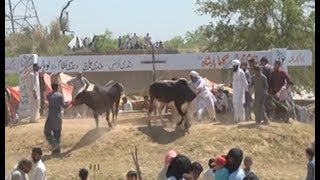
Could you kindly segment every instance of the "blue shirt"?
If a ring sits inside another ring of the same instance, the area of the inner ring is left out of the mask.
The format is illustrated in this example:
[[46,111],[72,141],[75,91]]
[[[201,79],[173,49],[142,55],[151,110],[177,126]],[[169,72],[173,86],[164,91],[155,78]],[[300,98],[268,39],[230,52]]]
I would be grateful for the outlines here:
[[231,174],[230,173],[229,180],[243,180],[245,177],[245,173],[243,169],[240,168],[234,172]]
[[58,92],[50,92],[47,97],[49,105],[48,110],[48,116],[46,121],[45,126],[46,129],[55,130],[61,130],[62,123],[61,114],[61,107],[67,108],[67,103],[65,102],[62,94]]
[[228,180],[229,176],[229,173],[227,169],[225,168],[221,168],[223,169],[220,169],[216,171],[215,170],[214,176],[215,178],[213,179],[218,180]]

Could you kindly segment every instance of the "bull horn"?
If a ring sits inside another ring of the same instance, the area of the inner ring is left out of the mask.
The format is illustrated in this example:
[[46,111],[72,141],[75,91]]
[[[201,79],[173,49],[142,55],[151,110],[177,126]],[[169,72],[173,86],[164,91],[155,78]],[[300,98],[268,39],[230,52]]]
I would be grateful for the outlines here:
[[88,89],[89,85],[90,84],[86,84],[86,85],[83,91],[86,91]]

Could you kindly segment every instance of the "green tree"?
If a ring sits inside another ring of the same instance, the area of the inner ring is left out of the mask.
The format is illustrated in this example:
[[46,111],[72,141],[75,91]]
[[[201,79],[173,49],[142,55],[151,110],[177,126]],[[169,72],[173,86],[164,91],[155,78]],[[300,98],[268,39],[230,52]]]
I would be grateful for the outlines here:
[[[315,43],[315,21],[314,0],[254,0],[225,0],[223,1],[197,0],[198,12],[204,15],[209,15],[216,20],[218,20],[218,24],[210,23],[203,27],[205,36],[209,39],[207,49],[209,51],[226,51],[249,50],[259,50],[275,48],[300,49],[308,48],[312,50],[314,55]],[[298,85],[314,89],[314,65],[310,67],[304,68],[289,67],[289,72]]]

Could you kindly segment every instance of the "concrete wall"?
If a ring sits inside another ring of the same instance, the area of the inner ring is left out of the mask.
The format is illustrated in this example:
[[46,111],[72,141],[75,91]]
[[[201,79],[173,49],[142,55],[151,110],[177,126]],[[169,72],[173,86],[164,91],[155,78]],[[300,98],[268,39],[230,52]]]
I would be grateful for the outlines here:
[[[150,83],[152,83],[152,71],[142,71],[126,72],[88,72],[84,73],[84,76],[87,77],[90,82],[96,84],[104,84],[111,80],[122,83],[125,87],[126,92],[130,94],[137,94],[142,95],[147,93]],[[230,83],[231,74],[224,70],[197,70],[201,76],[213,81],[220,83]],[[156,79],[159,80],[170,79],[174,77],[178,78],[183,77],[189,79],[189,70],[177,70],[173,71],[156,71]],[[74,77],[75,73],[66,73]]]

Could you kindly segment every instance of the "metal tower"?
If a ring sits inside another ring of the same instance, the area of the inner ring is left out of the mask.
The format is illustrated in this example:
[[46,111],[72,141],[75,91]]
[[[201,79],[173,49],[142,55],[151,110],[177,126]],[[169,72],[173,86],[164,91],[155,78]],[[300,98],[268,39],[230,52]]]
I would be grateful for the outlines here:
[[39,17],[38,16],[33,0],[6,0],[5,7],[5,26],[6,34],[17,33],[24,29],[25,28],[30,27],[28,28],[34,29],[35,26],[40,25]]

